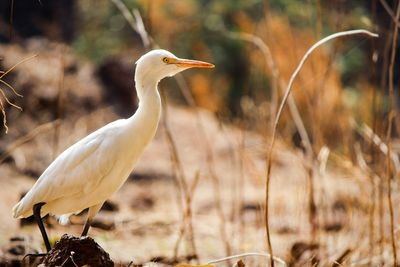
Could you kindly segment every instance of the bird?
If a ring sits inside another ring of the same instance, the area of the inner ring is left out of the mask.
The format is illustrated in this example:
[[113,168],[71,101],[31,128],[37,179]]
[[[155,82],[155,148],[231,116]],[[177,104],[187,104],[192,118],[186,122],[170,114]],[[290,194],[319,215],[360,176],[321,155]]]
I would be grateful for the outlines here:
[[139,102],[136,112],[128,118],[116,120],[98,129],[77,142],[61,153],[44,171],[33,186],[26,194],[13,208],[13,218],[25,218],[33,215],[41,233],[47,252],[52,249],[42,219],[47,214],[55,215],[65,221],[70,215],[78,213],[88,208],[87,216],[81,236],[86,236],[94,217],[108,198],[122,186],[134,168],[135,164],[146,147],[154,137],[158,126],[161,114],[161,99],[158,90],[158,84],[163,78],[172,76],[190,68],[214,68],[213,64],[201,61],[179,58],[167,50],[157,49],[148,52],[140,57],[136,62],[136,67],[134,79],[136,91]]

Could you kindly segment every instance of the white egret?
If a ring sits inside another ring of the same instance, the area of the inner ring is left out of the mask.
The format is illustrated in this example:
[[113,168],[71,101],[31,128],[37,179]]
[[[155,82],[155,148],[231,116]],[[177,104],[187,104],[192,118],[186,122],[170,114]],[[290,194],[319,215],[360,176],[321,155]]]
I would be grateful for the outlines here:
[[60,216],[64,218],[88,208],[88,213],[82,236],[87,235],[92,220],[106,200],[121,187],[133,169],[134,165],[145,148],[154,136],[159,122],[161,110],[161,100],[157,87],[160,80],[166,77],[174,75],[189,68],[213,68],[214,64],[198,61],[178,58],[167,50],[152,50],[144,55],[136,62],[135,83],[139,104],[137,111],[130,118],[117,120],[108,124],[92,133],[71,146],[59,155],[47,168],[28,192],[13,209],[13,218],[25,218],[33,214],[41,232],[47,251],[51,249],[48,237],[41,218],[48,214]]

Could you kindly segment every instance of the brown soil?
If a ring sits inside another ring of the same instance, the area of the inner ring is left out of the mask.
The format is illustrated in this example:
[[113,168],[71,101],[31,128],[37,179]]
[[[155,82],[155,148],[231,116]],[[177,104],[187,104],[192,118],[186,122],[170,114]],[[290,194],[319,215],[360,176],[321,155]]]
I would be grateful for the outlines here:
[[72,267],[88,265],[88,266],[92,266],[113,267],[114,265],[113,261],[110,258],[109,254],[102,249],[92,238],[88,237],[83,237],[79,238],[66,234],[64,234],[59,241],[57,241],[53,248],[46,256],[43,260],[43,264],[47,267],[54,267],[59,266]]

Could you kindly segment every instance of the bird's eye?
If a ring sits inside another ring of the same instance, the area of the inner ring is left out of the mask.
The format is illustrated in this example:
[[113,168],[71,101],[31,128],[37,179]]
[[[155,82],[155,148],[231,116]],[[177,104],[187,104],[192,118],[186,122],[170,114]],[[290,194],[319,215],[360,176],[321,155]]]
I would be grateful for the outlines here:
[[165,57],[161,60],[165,63],[169,63],[169,58]]

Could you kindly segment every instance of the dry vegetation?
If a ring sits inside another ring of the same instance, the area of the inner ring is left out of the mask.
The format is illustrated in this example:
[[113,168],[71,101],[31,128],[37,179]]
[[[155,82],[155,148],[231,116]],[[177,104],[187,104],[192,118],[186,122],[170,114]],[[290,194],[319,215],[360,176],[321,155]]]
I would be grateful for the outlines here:
[[[169,266],[186,262],[208,266],[394,266],[400,264],[398,258],[400,182],[399,178],[400,166],[398,140],[400,122],[397,111],[398,69],[397,47],[400,4],[395,0],[392,7],[383,0],[374,2],[391,15],[390,30],[381,29],[374,12],[363,27],[378,33],[379,39],[365,31],[340,33],[351,21],[347,12],[325,1],[315,1],[316,17],[314,27],[294,27],[287,17],[274,11],[262,0],[263,16],[257,21],[246,10],[236,10],[228,18],[236,29],[220,26],[224,1],[202,7],[192,1],[133,1],[138,8],[133,11],[118,0],[99,2],[99,8],[91,19],[106,15],[109,8],[114,8],[113,20],[118,25],[130,24],[119,31],[138,34],[133,46],[119,45],[120,52],[116,59],[129,56],[128,72],[133,74],[133,60],[144,51],[159,45],[170,50],[179,49],[195,58],[216,62],[217,67],[214,73],[189,73],[161,83],[163,99],[163,118],[156,136],[124,186],[99,213],[90,235],[107,251],[118,266]],[[59,152],[97,128],[133,110],[127,107],[135,95],[104,83],[104,75],[114,75],[82,57],[82,39],[74,47],[43,39],[33,38],[20,43],[0,45],[0,105],[5,133],[0,134],[0,184],[2,188],[0,226],[1,266],[11,266],[10,259],[20,262],[24,254],[43,250],[39,232],[28,220],[21,222],[11,219],[11,208]],[[371,52],[361,49],[371,67],[346,86],[337,58],[349,56],[364,43],[369,43]],[[72,225],[60,226],[53,217],[45,219],[53,242],[67,232],[77,236],[85,219],[79,214],[71,219]],[[334,34],[318,43],[324,36],[322,27],[327,23]],[[99,25],[83,24],[81,31],[88,33]],[[79,6],[83,14],[93,7],[84,1]],[[197,32],[188,39],[182,31]],[[203,9],[213,15],[197,15]],[[133,78],[122,83],[133,83]],[[241,86],[238,91],[233,82]]]

